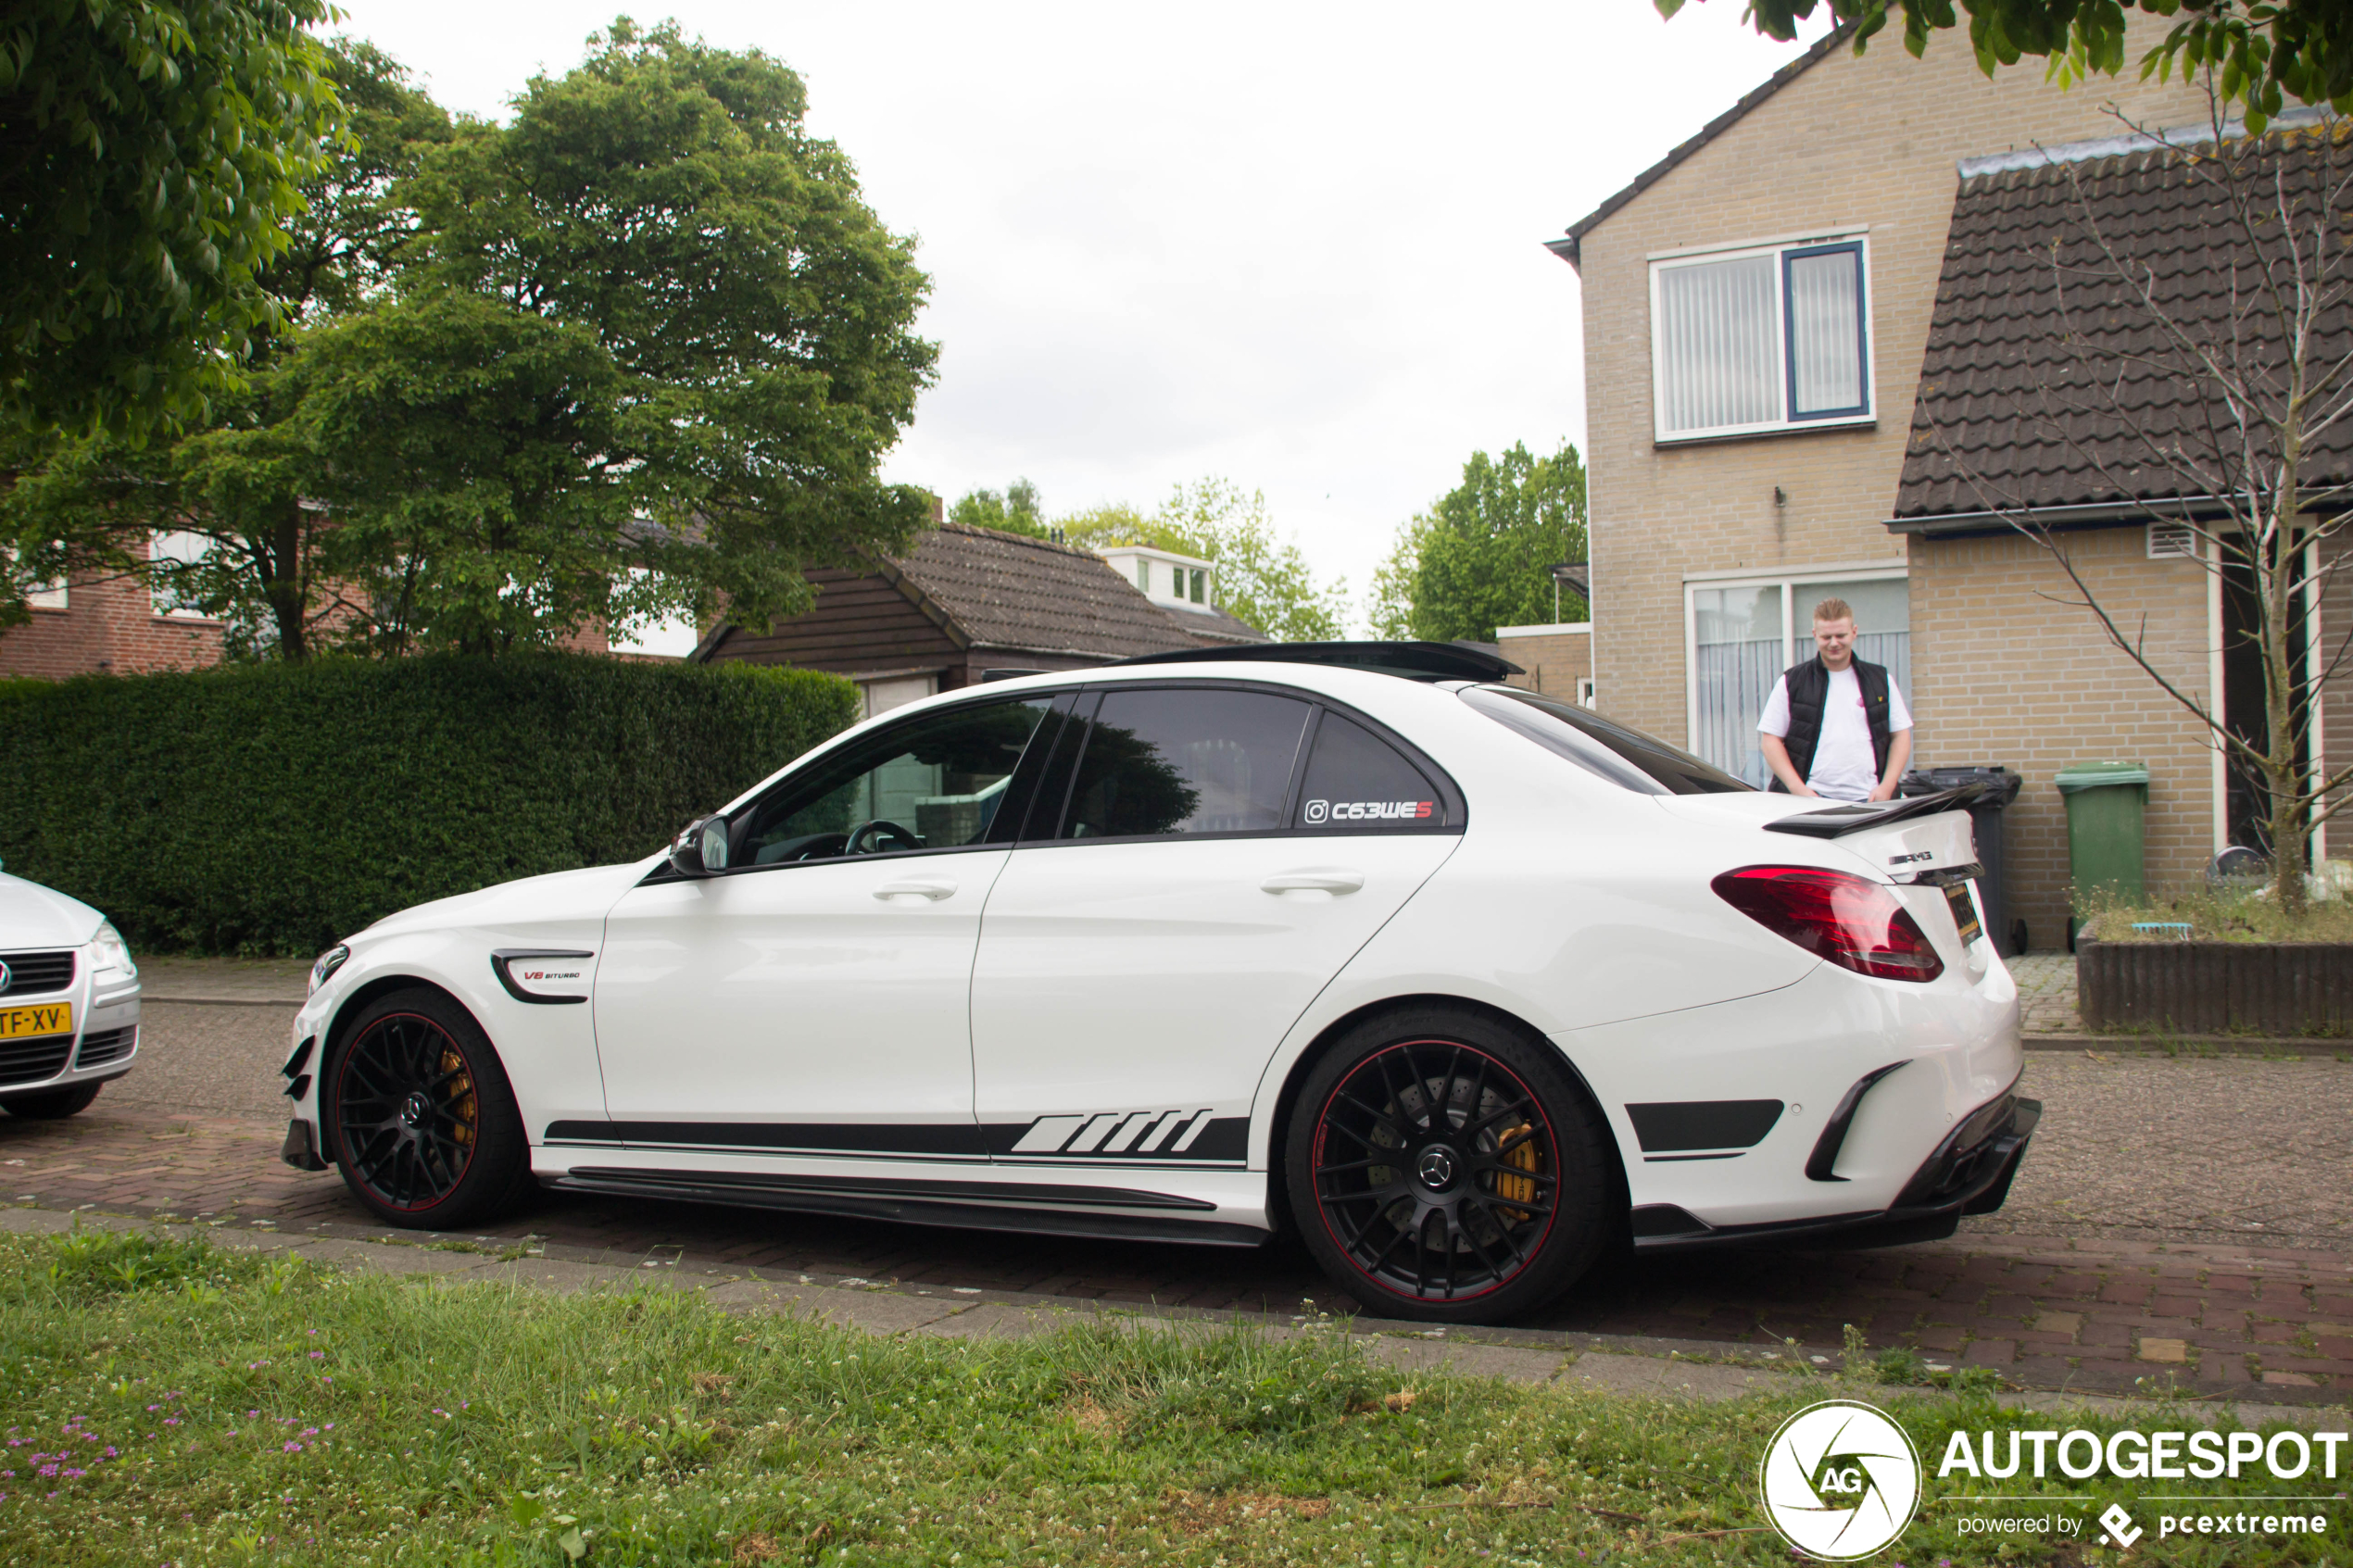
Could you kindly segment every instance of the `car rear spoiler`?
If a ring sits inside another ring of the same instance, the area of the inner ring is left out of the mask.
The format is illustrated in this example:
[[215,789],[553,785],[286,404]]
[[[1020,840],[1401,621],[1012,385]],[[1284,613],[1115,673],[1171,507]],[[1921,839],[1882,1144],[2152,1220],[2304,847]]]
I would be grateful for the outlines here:
[[1982,783],[1972,783],[1939,793],[1877,803],[1853,803],[1796,814],[1763,824],[1767,830],[1822,838],[1832,838],[1916,817],[1965,809],[1975,803],[1987,788]]

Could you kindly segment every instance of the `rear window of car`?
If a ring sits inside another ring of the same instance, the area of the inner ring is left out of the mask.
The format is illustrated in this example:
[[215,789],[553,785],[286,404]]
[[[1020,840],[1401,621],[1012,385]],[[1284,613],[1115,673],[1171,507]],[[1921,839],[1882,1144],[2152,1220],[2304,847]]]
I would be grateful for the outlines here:
[[1485,685],[1465,688],[1460,695],[1472,708],[1585,770],[1636,793],[1659,795],[1749,792],[1749,784],[1690,754],[1629,727],[1608,721],[1585,709],[1514,687]]
[[1445,827],[1447,815],[1443,801],[1423,772],[1392,746],[1354,721],[1327,710],[1317,726],[1292,825],[1316,832],[1378,833]]

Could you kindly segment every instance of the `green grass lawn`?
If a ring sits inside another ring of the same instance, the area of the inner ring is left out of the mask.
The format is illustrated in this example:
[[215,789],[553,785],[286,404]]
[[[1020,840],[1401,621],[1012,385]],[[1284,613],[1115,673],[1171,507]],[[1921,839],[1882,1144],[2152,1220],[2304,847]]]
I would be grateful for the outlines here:
[[[333,1272],[147,1236],[0,1236],[0,1561],[8,1564],[619,1564],[1376,1563],[1790,1563],[1753,1501],[1757,1456],[1780,1418],[1839,1387],[1793,1376],[1789,1394],[1726,1407],[1673,1406],[1385,1369],[1342,1332],[1151,1331],[1100,1321],[1025,1340],[892,1339],[709,1307],[689,1290],[555,1294]],[[2027,1543],[1998,1547],[1955,1533],[1950,1506],[1929,1506],[1885,1562],[2076,1561]],[[1953,1425],[2001,1424],[1987,1402],[1918,1401],[1881,1388],[1932,1464]],[[2287,1562],[2221,1541],[2155,1544],[2137,1555],[2176,1563]],[[2055,1483],[2048,1495],[2075,1501],[2107,1497]],[[2324,1561],[2341,1536],[2294,1561]]]

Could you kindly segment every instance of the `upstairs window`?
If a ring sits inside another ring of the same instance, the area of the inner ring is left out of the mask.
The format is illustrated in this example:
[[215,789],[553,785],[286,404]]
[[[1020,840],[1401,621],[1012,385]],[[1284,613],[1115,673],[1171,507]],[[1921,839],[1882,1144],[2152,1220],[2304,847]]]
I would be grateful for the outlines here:
[[1661,443],[1871,421],[1867,245],[1859,237],[1821,243],[1777,244],[1655,259],[1651,267],[1655,435]]

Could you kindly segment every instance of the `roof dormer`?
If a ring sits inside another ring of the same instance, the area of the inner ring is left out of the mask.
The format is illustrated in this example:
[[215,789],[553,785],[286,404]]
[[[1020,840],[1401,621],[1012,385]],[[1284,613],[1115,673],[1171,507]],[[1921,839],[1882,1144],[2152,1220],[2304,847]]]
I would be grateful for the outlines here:
[[1143,546],[1122,546],[1099,551],[1102,558],[1156,605],[1172,609],[1209,613],[1214,608],[1214,565],[1210,561]]

